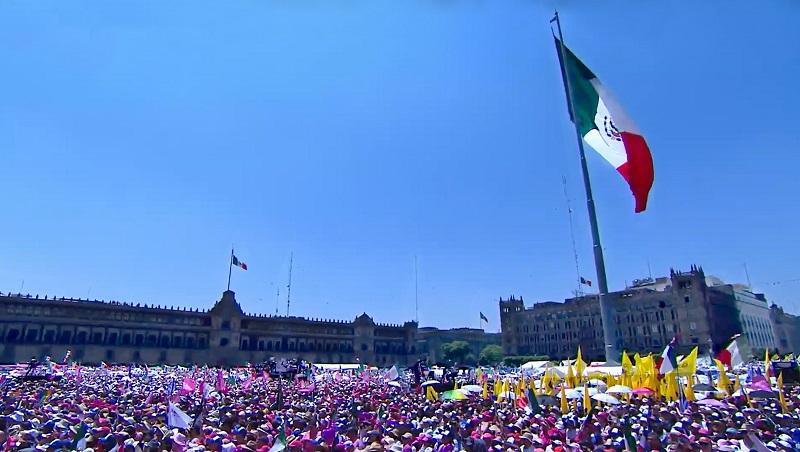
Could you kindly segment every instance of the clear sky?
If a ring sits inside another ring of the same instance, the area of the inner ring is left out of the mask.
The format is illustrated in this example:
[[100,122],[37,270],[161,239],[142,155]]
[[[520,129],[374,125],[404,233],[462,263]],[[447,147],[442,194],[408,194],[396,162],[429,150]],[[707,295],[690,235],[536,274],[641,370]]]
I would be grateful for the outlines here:
[[54,296],[66,296],[209,308],[225,289],[231,243],[250,270],[234,270],[232,287],[246,312],[275,313],[277,287],[281,290],[280,314],[285,314],[290,252],[294,252],[291,315],[349,319],[365,311],[381,322],[394,323],[415,319],[414,258],[418,261],[419,318],[421,325],[478,327],[478,311],[488,315],[490,331],[499,329],[498,298],[514,294],[528,301],[563,300],[576,288],[576,274],[562,176],[568,181],[581,274],[596,280],[579,164],[549,24],[555,5],[560,9],[567,44],[617,96],[644,133],[654,154],[656,178],[647,212],[637,215],[625,181],[595,153],[588,155],[612,290],[653,271],[654,276],[697,264],[728,281],[746,282],[744,263],[756,288],[792,312],[800,314],[800,282],[768,284],[800,277],[798,256],[799,122],[800,9],[790,1],[645,2],[416,0],[236,1],[43,1],[5,1],[0,4],[0,201],[0,290]]

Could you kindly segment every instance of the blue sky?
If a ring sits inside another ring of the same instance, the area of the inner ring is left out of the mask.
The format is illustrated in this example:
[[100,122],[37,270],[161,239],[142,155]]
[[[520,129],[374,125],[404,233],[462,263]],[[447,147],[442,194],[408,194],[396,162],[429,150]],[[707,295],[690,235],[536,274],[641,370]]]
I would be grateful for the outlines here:
[[[290,252],[294,252],[291,315],[349,319],[364,311],[383,323],[414,319],[414,255],[418,263],[419,320],[423,325],[477,327],[479,310],[488,315],[492,332],[500,326],[496,299],[514,294],[531,301],[565,299],[577,285],[562,176],[568,180],[581,273],[594,281],[590,239],[573,130],[568,117],[549,25],[554,1],[95,1],[4,2],[0,7],[0,81],[0,189],[4,216],[0,224],[0,291],[22,292],[206,308],[225,290],[231,243],[250,270],[234,271],[232,287],[248,312],[275,313],[277,286],[281,287],[280,313],[285,314]],[[614,2],[560,1],[566,42],[617,96],[644,133],[654,154],[656,178],[647,213],[636,215],[625,182],[594,152],[588,155],[612,290],[645,275],[696,264],[729,281],[745,281],[744,262],[757,289],[797,314],[800,283],[766,284],[798,278],[798,122],[800,53],[792,50],[800,38],[800,8],[778,0],[769,2]]]

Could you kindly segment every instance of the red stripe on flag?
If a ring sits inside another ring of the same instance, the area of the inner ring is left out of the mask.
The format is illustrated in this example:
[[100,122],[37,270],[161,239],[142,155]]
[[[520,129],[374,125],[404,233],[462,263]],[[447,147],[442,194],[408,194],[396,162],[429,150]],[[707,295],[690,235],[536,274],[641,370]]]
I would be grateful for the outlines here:
[[245,270],[247,270],[247,265],[245,263],[241,262],[240,263],[240,267]]
[[651,153],[647,144],[642,136],[628,132],[621,132],[622,139],[627,153],[627,162],[616,169],[628,183],[635,199],[635,213],[643,212],[647,208],[648,197],[654,181],[654,167]]

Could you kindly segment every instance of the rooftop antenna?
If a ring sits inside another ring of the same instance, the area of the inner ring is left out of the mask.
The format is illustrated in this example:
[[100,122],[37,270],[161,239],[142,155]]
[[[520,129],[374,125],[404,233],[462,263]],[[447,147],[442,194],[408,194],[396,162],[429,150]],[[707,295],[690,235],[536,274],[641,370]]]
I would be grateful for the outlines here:
[[291,290],[292,268],[293,262],[293,251],[290,255],[290,261],[289,276],[287,289],[287,317],[289,317],[290,302]]
[[562,181],[568,214],[571,238],[577,278],[577,290],[574,292],[576,297],[584,295],[581,283],[581,277],[579,267],[577,250],[574,231],[574,226],[572,216],[571,202],[568,194],[566,177],[562,174]]
[[417,274],[418,276],[417,269],[417,257],[415,254],[414,258],[414,262],[415,286],[415,321],[418,325],[419,323],[418,312],[418,279]]
[[649,278],[652,279],[652,274],[651,267],[649,261],[647,262],[648,272]]
[[277,288],[276,301],[276,307],[275,312],[276,316],[277,316],[279,312],[279,308],[280,292],[279,287]]
[[747,265],[745,262],[743,265],[746,274],[747,284],[750,290],[754,290],[753,289],[751,285],[751,282]]

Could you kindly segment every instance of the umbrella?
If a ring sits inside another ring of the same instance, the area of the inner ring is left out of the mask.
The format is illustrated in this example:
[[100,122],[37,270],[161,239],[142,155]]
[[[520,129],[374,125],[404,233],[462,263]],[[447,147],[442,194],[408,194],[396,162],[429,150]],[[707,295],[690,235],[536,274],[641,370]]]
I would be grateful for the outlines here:
[[[567,388],[568,389],[562,389],[561,391],[565,391],[565,398],[571,400],[580,399],[583,397],[583,393],[575,389],[571,389]],[[559,398],[560,396],[560,392],[559,393]]]
[[633,389],[633,394],[640,395],[650,395],[654,394],[654,392],[651,388],[642,387],[634,390]]
[[593,399],[603,403],[614,404],[620,404],[621,402],[615,397],[611,395],[602,393],[598,393],[590,397]]
[[402,387],[401,383],[400,383],[396,381],[392,381],[388,383],[388,385],[398,387],[398,388]]
[[438,380],[429,380],[422,383],[421,386],[424,387],[440,383]]
[[[588,392],[589,396],[592,396],[599,393],[600,392],[597,388],[593,388],[589,387]],[[579,392],[581,395],[581,397],[583,397],[584,389],[583,387],[578,387],[574,389]]]
[[468,399],[468,397],[462,393],[458,392],[458,390],[452,390],[442,393],[441,398],[447,400],[464,400]]
[[466,385],[459,389],[462,389],[471,393],[478,393],[482,392],[483,388],[481,386],[475,385]]
[[633,392],[634,391],[630,388],[626,386],[622,385],[616,385],[607,389],[606,393],[611,394],[629,394]]
[[727,403],[716,399],[707,398],[702,400],[697,401],[697,405],[704,405],[713,407],[729,409],[734,407]]
[[693,386],[692,385],[692,390],[696,392],[716,392],[716,388],[708,384],[704,384],[700,383],[702,384],[697,384]]
[[456,390],[458,391],[458,392],[466,396],[470,396],[471,395],[475,393],[471,392],[470,391],[463,388],[460,388]]
[[760,390],[751,390],[747,392],[747,396],[754,398],[772,398],[776,397],[776,393],[772,391]]
[[599,379],[590,379],[588,383],[589,386],[596,386],[598,387],[607,386],[607,383]]
[[560,402],[558,398],[554,396],[548,395],[539,395],[538,397],[537,395],[537,400],[540,405],[550,406],[554,406],[559,405]]

